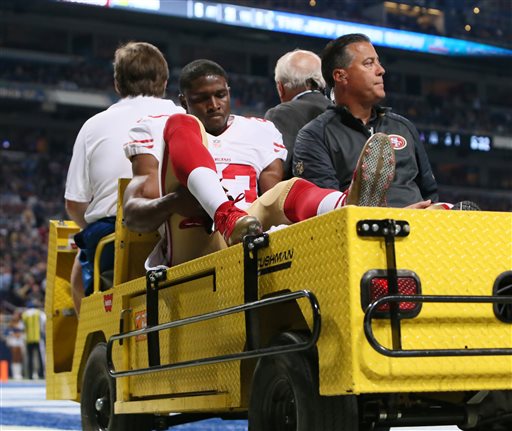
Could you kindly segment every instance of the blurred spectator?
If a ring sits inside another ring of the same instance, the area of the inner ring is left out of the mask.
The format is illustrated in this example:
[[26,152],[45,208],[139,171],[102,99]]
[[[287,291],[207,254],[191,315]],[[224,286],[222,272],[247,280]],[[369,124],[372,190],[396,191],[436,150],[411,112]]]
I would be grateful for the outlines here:
[[23,378],[23,362],[25,342],[24,324],[21,318],[21,311],[16,311],[12,316],[10,321],[5,331],[5,337],[6,343],[10,350],[11,354],[11,361],[10,365],[12,378],[18,380]]
[[[38,377],[43,380],[44,376],[44,368],[43,355],[45,350],[44,347],[44,336],[46,317],[43,311],[35,307],[34,303],[29,301],[27,305],[28,307],[22,314],[22,318],[25,330],[25,337],[27,357],[27,370],[29,379],[34,379]],[[35,358],[38,361],[37,374],[34,369],[34,362]]]

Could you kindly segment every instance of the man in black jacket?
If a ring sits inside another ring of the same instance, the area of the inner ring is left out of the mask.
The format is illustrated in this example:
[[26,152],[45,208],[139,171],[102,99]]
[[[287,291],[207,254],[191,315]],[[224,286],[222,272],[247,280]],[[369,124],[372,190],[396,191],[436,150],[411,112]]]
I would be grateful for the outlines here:
[[322,74],[328,86],[332,88],[336,106],[329,109],[300,130],[295,144],[293,160],[293,173],[325,188],[345,190],[351,182],[358,158],[368,137],[375,133],[380,132],[388,134],[395,150],[396,174],[387,194],[387,205],[394,207],[426,208],[438,200],[437,186],[431,167],[415,126],[405,118],[377,105],[385,96],[383,77],[385,71],[373,46],[367,36],[360,34],[347,34],[328,43],[322,55]]
[[293,152],[293,147],[299,130],[310,121],[326,110],[333,103],[324,96],[325,83],[321,71],[321,60],[314,52],[303,50],[295,50],[285,54],[277,61],[275,69],[275,82],[281,103],[266,112],[265,119],[272,121],[283,136],[283,142],[289,152],[284,167],[284,180],[292,177],[291,163]]

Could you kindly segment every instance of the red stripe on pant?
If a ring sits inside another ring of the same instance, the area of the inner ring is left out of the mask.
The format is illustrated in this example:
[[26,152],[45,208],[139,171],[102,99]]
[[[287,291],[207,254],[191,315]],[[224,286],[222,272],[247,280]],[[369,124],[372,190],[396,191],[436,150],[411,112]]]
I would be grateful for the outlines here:
[[328,195],[337,190],[323,189],[304,179],[298,179],[293,185],[288,193],[284,203],[284,212],[287,218],[293,223],[308,219],[317,215],[318,208],[322,200]]

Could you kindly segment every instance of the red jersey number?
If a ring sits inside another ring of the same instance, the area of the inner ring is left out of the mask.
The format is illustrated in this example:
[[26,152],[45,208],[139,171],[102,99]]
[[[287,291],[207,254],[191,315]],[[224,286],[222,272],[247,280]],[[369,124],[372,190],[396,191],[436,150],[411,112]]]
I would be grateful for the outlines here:
[[245,200],[247,203],[251,203],[255,201],[257,197],[257,175],[256,171],[252,166],[237,164],[229,164],[222,172],[222,185],[228,190],[228,194],[235,199],[242,193],[245,195]]

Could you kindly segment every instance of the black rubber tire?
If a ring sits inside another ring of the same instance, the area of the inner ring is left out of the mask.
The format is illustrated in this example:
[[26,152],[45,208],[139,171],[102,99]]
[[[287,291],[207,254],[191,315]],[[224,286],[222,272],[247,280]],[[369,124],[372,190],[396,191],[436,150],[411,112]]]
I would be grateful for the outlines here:
[[[108,371],[106,355],[106,343],[98,343],[92,351],[87,361],[83,378],[81,397],[81,415],[82,429],[85,431],[148,431],[152,429],[153,425],[153,419],[151,415],[141,414],[130,414],[114,415],[114,403],[116,395],[116,387],[114,379],[109,375]],[[96,408],[96,400],[103,398],[104,406],[99,412]]]
[[[249,431],[358,431],[359,425],[357,402],[355,396],[342,396],[324,397],[319,395],[318,386],[318,374],[315,353],[298,352],[288,354],[278,355],[262,358],[258,362],[253,377],[252,390],[249,408]],[[279,345],[302,342],[302,335],[295,333],[283,333],[271,344]]]
[[[386,426],[380,426],[376,425],[373,423],[362,422],[362,420],[361,419],[359,431],[390,431],[390,427]],[[359,410],[362,410],[362,407],[360,405]]]
[[478,410],[479,422],[473,427],[458,427],[465,431],[508,431],[512,429],[512,391],[496,390],[498,391],[491,391],[485,398],[482,403],[478,405]]
[[364,424],[360,426],[360,431],[389,431],[390,429],[390,427],[375,426],[372,424]]

